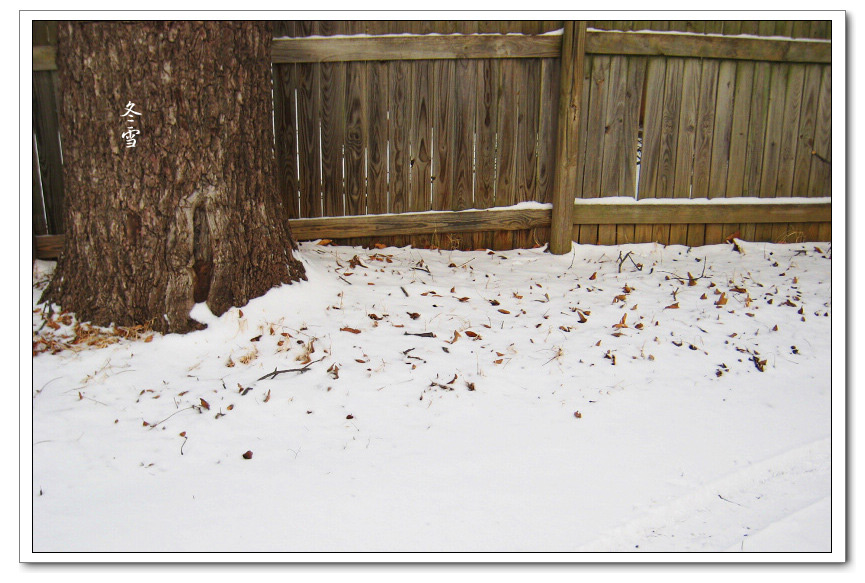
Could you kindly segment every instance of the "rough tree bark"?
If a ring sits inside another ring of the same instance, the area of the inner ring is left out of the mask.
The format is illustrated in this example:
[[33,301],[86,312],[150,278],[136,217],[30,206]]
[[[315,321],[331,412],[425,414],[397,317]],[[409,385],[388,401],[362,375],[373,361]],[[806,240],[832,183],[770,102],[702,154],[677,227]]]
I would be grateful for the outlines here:
[[146,323],[161,332],[185,332],[202,327],[188,317],[193,304],[204,301],[217,316],[232,306],[240,306],[281,284],[306,278],[302,264],[292,256],[295,246],[277,188],[271,111],[270,28],[267,22],[251,22],[63,22],[59,24],[58,72],[62,97],[60,120],[66,194],[66,245],[44,298],[98,325],[132,325]]

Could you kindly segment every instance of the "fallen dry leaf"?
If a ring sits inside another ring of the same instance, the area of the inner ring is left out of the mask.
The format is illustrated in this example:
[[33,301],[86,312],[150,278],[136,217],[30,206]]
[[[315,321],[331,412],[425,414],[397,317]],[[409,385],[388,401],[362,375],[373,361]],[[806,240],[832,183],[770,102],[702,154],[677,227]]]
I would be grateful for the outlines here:
[[341,331],[347,332],[355,334],[360,334],[361,332],[360,330],[353,328],[348,327],[347,327],[340,328],[340,332]]

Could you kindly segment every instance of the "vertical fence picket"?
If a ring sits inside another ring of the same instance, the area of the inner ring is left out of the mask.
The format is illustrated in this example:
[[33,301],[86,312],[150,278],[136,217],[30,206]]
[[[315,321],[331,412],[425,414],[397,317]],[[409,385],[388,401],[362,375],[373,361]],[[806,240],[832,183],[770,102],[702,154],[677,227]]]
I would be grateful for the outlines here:
[[[699,102],[699,89],[701,77],[701,62],[696,59],[685,59],[683,65],[681,99],[679,115],[677,123],[677,134],[675,156],[675,166],[672,192],[675,198],[691,199],[692,191],[693,164],[697,123],[697,110]],[[670,224],[670,244],[685,245],[688,241],[688,225],[682,225]]]
[[[663,58],[652,57],[648,59],[646,77],[645,106],[645,114],[643,126],[642,151],[638,193],[639,199],[658,198],[657,179],[660,166],[662,125],[662,121],[664,102],[664,89],[667,61]],[[654,236],[652,226],[640,224],[635,226],[635,242],[652,242]]]
[[[736,73],[736,62],[727,60],[720,63],[719,67],[711,152],[711,161],[709,169],[709,182],[707,195],[710,199],[726,197],[727,188],[727,178],[731,149]],[[729,233],[725,232],[727,225],[718,223],[711,223],[706,225],[705,232],[705,244],[718,244],[724,241]]]
[[[513,89],[515,81],[515,74],[514,67],[509,63],[501,61],[496,63],[498,71],[497,102],[498,129],[497,164],[496,206],[508,206],[515,203],[515,185],[514,181],[516,164],[515,153],[516,123],[515,115],[516,109],[516,101]],[[494,236],[493,249],[508,249],[513,247],[513,234],[509,231],[497,231]]]
[[[431,95],[430,91],[431,61],[421,60],[411,62],[411,100],[410,135],[409,140],[411,145],[410,176],[411,189],[409,207],[413,211],[422,211],[431,210],[430,164],[431,160]],[[415,247],[428,247],[430,243],[429,235],[413,235],[410,239],[410,244]]]
[[[708,198],[709,193],[710,175],[716,106],[716,99],[718,95],[718,85],[720,61],[713,59],[706,59],[702,63],[700,90],[698,98],[698,109],[696,119],[696,131],[694,147],[692,187],[691,198]],[[706,243],[706,225],[688,225],[687,245],[692,246],[698,246]]]
[[[538,106],[539,111],[538,148],[537,201],[544,203],[552,203],[556,158],[556,139],[558,128],[557,112],[559,107],[560,91],[559,87],[561,66],[560,59],[541,59],[541,76]],[[551,232],[549,227],[541,227],[534,229],[532,237],[541,244],[550,241]],[[574,199],[576,193],[571,190],[567,193],[570,200]],[[572,238],[572,231],[568,236]]]
[[[389,114],[390,118],[388,138],[389,148],[388,168],[389,176],[389,200],[388,213],[403,213],[409,209],[409,188],[410,184],[409,169],[409,121],[410,109],[409,96],[410,69],[407,61],[393,61],[389,63]],[[392,237],[390,243],[400,247],[405,244],[406,237],[402,235]]]

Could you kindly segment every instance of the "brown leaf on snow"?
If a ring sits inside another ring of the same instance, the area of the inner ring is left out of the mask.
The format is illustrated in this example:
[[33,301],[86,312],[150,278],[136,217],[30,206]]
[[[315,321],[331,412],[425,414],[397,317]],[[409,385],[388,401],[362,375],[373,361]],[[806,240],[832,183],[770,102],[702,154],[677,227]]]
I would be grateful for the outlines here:
[[706,294],[704,292],[700,297],[701,300],[704,300],[708,299]]
[[[339,367],[334,362],[327,370],[327,372],[332,378],[337,379],[339,378]],[[268,393],[268,397],[269,399],[269,395]]]
[[503,314],[510,314],[510,311],[509,311],[505,309],[499,309],[498,311]]
[[359,334],[362,332],[359,330],[354,328],[348,327],[347,327],[340,328],[340,332],[341,331],[347,332],[355,334]]
[[480,336],[477,333],[470,330],[466,330],[465,333],[466,336],[473,338],[478,338],[479,340]]
[[628,328],[626,321],[627,314],[623,314],[623,315],[619,323],[613,325],[613,328],[618,329],[624,328]]
[[679,309],[679,303],[677,302],[674,303],[665,307],[664,309]]
[[409,312],[411,313],[407,313],[411,319],[415,320],[419,318],[421,314],[417,313]]
[[574,417],[579,419],[580,417],[581,419],[582,415],[580,411],[576,411],[574,414]]
[[209,410],[210,408],[210,406],[208,402],[202,398],[200,398],[200,406],[205,409]]
[[454,344],[461,336],[459,332],[458,331],[454,331],[454,335],[452,339],[453,340],[445,341],[445,342],[449,344]]
[[722,292],[720,296],[714,305],[718,306],[722,306],[726,305],[727,301],[728,301],[725,292]]
[[623,294],[615,296],[612,302],[614,304],[618,302],[623,302],[627,300],[627,296]]
[[591,280],[595,280],[597,275],[597,273],[595,272],[587,279]]
[[470,299],[470,297],[461,297],[463,298],[458,298],[458,301],[463,302],[463,303],[469,301]]
[[250,451],[246,451],[243,455],[242,453],[242,457],[247,460],[252,459],[253,455],[254,454]]

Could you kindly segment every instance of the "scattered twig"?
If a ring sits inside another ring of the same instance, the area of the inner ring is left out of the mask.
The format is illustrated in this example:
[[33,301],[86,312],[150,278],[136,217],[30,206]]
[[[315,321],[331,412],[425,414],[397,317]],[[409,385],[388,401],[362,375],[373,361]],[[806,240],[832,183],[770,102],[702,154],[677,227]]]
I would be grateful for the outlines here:
[[435,386],[442,389],[450,391],[454,391],[453,387],[450,387],[434,381],[431,381],[430,387],[431,386]]
[[351,285],[353,284],[342,276],[341,275],[337,277],[342,280],[348,284]]
[[743,505],[733,501],[726,498],[725,498],[719,494],[718,493],[718,497],[723,500],[741,507],[745,507]]
[[303,373],[308,371],[310,366],[324,359],[324,357],[319,359],[311,362],[299,368],[288,369],[280,370],[275,369],[271,372],[257,379],[259,381],[271,378],[275,378],[277,375],[290,372],[296,372]]
[[618,260],[618,272],[621,273],[623,264],[626,259],[630,259],[631,262],[638,271],[642,271],[643,265],[635,262],[631,256],[633,251],[630,251],[623,256],[620,250]]
[[693,280],[695,281],[699,279],[705,278],[706,264],[706,257],[703,260],[703,268],[700,276],[698,277],[688,276],[690,277],[684,277],[672,272],[665,271],[661,270],[656,270],[660,273],[664,273],[673,276],[673,278],[678,280],[683,283]]
[[194,409],[197,407],[194,405],[189,405],[191,406],[179,410],[173,413],[164,419],[154,424],[150,424],[150,429],[154,428],[163,423],[175,415],[186,410]]
[[435,334],[431,332],[420,333],[416,333],[404,332],[404,335],[424,337],[435,338]]
[[406,297],[409,297],[409,295],[405,288],[401,286],[400,288],[402,292],[403,292]]
[[184,455],[183,450],[183,446],[184,448],[186,441],[187,443],[188,437],[185,435],[183,435],[184,442],[182,444],[180,450],[180,454],[183,455]]

